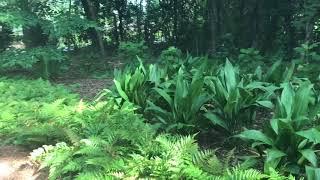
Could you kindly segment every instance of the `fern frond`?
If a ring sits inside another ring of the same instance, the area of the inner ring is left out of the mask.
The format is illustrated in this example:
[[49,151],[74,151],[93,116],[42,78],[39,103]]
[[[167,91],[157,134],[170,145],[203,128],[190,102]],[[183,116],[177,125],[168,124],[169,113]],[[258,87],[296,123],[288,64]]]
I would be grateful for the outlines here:
[[253,169],[243,170],[239,168],[233,168],[230,170],[228,170],[226,174],[223,178],[225,180],[260,180],[266,178],[267,178],[267,176],[258,171]]
[[99,172],[81,172],[83,173],[79,173],[75,178],[75,180],[108,180],[112,179],[112,177],[106,174]]

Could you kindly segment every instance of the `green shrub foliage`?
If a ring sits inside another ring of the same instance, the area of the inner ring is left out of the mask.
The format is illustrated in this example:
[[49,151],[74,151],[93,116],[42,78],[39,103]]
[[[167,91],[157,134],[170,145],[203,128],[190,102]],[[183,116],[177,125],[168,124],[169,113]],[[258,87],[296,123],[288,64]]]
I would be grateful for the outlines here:
[[316,168],[318,167],[318,158],[317,151],[319,142],[320,132],[316,127],[316,116],[320,109],[318,99],[315,95],[313,89],[313,85],[308,81],[297,82],[299,83],[284,83],[281,95],[277,100],[276,108],[274,114],[274,116],[267,127],[263,131],[253,130],[247,130],[241,133],[238,137],[255,141],[252,145],[253,148],[263,148],[266,156],[264,164],[265,172],[271,167],[274,168],[282,168],[291,173],[298,174],[304,171],[304,166],[310,166]]

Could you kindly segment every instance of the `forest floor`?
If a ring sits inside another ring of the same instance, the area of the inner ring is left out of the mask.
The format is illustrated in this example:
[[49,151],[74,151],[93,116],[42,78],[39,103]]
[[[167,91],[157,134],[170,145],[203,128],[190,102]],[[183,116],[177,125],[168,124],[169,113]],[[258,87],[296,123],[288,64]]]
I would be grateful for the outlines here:
[[112,79],[94,79],[90,78],[72,79],[67,79],[63,78],[61,79],[57,79],[53,81],[53,82],[57,84],[61,84],[67,87],[73,91],[75,93],[79,94],[81,98],[85,99],[86,100],[93,100],[97,95],[100,92],[104,89],[106,88],[110,88],[111,87],[113,83]]
[[43,180],[47,179],[47,173],[46,173],[42,171],[38,171],[38,167],[29,159],[29,151],[21,147],[15,146],[1,146],[0,149],[0,180]]

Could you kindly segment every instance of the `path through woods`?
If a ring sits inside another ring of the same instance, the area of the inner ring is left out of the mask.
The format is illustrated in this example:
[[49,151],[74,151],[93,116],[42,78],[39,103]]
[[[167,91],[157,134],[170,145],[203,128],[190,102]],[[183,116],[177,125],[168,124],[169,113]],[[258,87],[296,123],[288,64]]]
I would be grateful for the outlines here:
[[26,150],[21,147],[13,146],[1,146],[0,149],[0,180],[44,180],[48,178],[44,172],[39,172],[37,167],[31,162],[28,156],[29,156],[29,151]]

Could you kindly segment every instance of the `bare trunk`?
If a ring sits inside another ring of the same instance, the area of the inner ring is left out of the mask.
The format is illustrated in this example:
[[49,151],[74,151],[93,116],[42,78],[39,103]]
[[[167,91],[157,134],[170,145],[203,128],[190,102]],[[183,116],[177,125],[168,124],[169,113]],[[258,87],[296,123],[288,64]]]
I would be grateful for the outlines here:
[[210,54],[214,54],[216,51],[216,38],[217,32],[216,27],[217,23],[216,10],[216,2],[212,0],[213,1],[208,1],[208,17],[210,28],[210,51],[209,49]]
[[[89,19],[97,22],[96,11],[93,7],[93,5],[91,1],[89,0],[82,0],[83,5],[86,12],[86,10],[85,6],[87,6],[88,10],[87,8],[88,17]],[[100,52],[103,57],[106,55],[105,50],[104,44],[103,41],[103,37],[100,31],[99,31],[95,29],[94,28],[94,32],[96,35],[97,45],[99,46]]]

